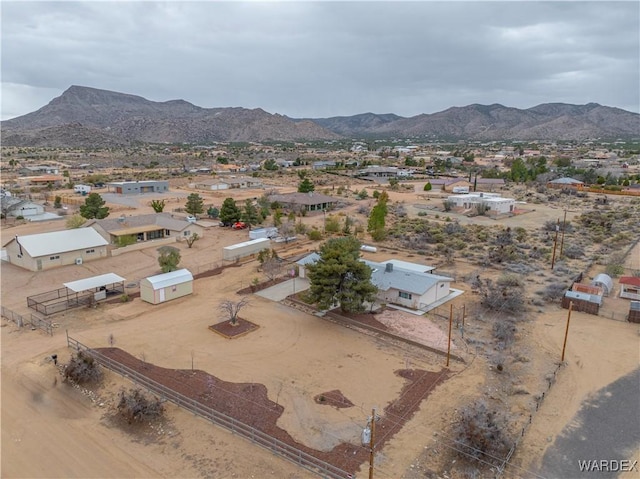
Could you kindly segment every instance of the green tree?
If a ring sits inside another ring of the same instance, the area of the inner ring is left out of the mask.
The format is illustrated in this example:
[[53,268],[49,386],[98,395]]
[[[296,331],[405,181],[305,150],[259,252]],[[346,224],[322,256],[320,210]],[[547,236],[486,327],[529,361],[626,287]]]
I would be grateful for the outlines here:
[[219,211],[217,207],[212,206],[207,209],[207,215],[211,218],[215,218],[219,217]]
[[509,176],[512,181],[517,182],[523,182],[527,180],[529,172],[524,162],[518,157],[512,164]]
[[272,171],[278,170],[278,166],[274,159],[268,159],[263,163],[263,167],[265,170]]
[[61,196],[55,196],[54,200],[54,204],[53,207],[57,209],[63,208],[62,207],[62,200]]
[[204,213],[204,203],[203,199],[198,193],[192,193],[187,197],[187,201],[185,207],[185,211],[189,214],[194,216],[200,214]]
[[105,206],[105,202],[101,196],[97,193],[90,193],[85,200],[85,204],[80,206],[80,215],[87,219],[101,219],[106,218],[109,214],[109,208]]
[[298,188],[298,192],[305,193],[311,192],[315,190],[315,187],[313,183],[310,179],[305,177],[299,184]]
[[388,211],[387,204],[389,198],[387,192],[383,192],[379,194],[376,204],[372,210],[369,217],[367,231],[371,233],[373,238],[379,241],[379,240],[384,239],[385,233],[386,216]]
[[163,212],[165,205],[165,201],[166,200],[163,199],[159,200],[152,200],[150,204],[154,211],[154,212],[159,213]]
[[374,301],[377,289],[371,282],[371,268],[360,260],[360,242],[352,236],[331,239],[322,244],[319,252],[320,258],[317,262],[307,266],[307,275],[310,282],[309,299],[321,309],[328,309],[334,304],[339,303],[343,312],[359,312],[365,309],[364,303]]
[[423,190],[424,191],[431,191],[432,189],[432,184],[429,182],[427,182],[424,187]]
[[241,220],[249,226],[255,225],[260,223],[261,217],[256,207],[253,203],[251,199],[246,199],[241,214]]
[[164,246],[158,249],[159,254],[158,261],[160,267],[163,273],[174,271],[178,269],[178,265],[181,259],[180,251],[176,248],[171,246]]
[[241,212],[233,198],[226,198],[223,202],[220,211],[219,216],[221,221],[226,225],[230,225],[240,220],[241,216]]

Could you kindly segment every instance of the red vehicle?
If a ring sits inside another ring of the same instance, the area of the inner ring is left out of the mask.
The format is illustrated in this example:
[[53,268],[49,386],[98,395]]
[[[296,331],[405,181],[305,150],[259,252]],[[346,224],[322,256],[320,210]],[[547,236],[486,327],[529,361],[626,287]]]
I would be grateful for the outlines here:
[[246,223],[239,221],[232,225],[232,229],[243,229],[247,228],[247,227]]

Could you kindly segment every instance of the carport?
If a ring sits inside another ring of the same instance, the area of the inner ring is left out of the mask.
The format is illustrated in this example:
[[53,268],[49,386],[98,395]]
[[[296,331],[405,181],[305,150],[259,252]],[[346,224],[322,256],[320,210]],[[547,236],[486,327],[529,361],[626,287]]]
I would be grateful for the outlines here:
[[125,279],[114,273],[109,273],[101,275],[87,278],[62,284],[66,287],[32,296],[26,298],[28,307],[44,315],[49,315],[77,307],[97,301],[105,299],[109,295],[125,293],[124,284]]

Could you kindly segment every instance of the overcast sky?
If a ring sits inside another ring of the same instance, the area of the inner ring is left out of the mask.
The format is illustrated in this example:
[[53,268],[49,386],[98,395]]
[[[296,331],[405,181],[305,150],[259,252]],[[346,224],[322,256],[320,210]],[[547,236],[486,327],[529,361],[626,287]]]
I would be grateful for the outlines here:
[[1,116],[4,120],[36,110],[74,84],[139,95],[154,101],[183,99],[202,107],[241,106],[296,117],[323,117],[372,112],[411,116],[476,103],[528,108],[544,102],[586,103],[593,102],[640,112],[640,1],[617,2],[487,2],[221,2],[14,2],[2,0]]

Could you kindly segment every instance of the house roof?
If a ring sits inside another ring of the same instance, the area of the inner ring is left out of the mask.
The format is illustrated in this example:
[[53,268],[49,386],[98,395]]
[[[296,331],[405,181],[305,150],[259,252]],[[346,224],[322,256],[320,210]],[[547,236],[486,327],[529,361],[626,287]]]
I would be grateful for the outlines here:
[[95,247],[102,246],[106,246],[108,243],[97,231],[91,228],[80,228],[75,229],[23,236],[16,237],[18,242],[28,253],[32,257],[37,257]]
[[361,260],[372,269],[371,281],[378,289],[386,291],[392,288],[421,295],[440,282],[452,282],[453,278],[410,270],[393,266],[392,271],[387,271],[386,263],[377,263],[365,260]]
[[290,203],[306,205],[315,205],[325,203],[336,203],[338,200],[334,197],[314,192],[304,193],[294,192],[296,193],[270,195],[269,199],[273,202]]
[[75,292],[80,292],[105,286],[112,284],[123,282],[126,280],[115,273],[108,273],[106,274],[100,275],[83,279],[65,283],[62,284],[67,288]]
[[640,287],[640,277],[632,276],[624,276],[619,278],[619,284],[623,284],[635,286]]
[[433,185],[443,185],[448,186],[456,183],[463,182],[469,185],[471,185],[471,183],[465,178],[432,178],[427,181]]
[[564,178],[560,178],[553,180],[549,181],[549,183],[556,184],[583,184],[583,182],[569,177],[562,177]]
[[428,273],[434,270],[435,267],[400,260],[396,259],[391,259],[380,262],[385,264],[388,263],[392,263],[395,267],[405,269],[410,271],[414,271],[422,273]]
[[[87,227],[97,224],[106,231],[114,235],[131,234],[138,232],[149,231],[161,228],[176,231],[181,231],[192,224],[185,220],[172,217],[170,213],[153,213],[151,214],[102,219],[87,223]],[[122,233],[126,231],[129,233]],[[150,228],[146,227],[154,226]]]
[[158,290],[166,287],[183,283],[193,280],[193,275],[189,270],[185,269],[178,270],[153,276],[145,278],[150,282],[153,289]]
[[307,265],[308,264],[312,264],[316,262],[320,259],[320,255],[319,254],[314,252],[304,257],[297,261],[296,260],[296,264],[303,266]]
[[476,178],[478,179],[473,181],[477,181],[477,184],[498,184],[503,185],[505,184],[505,180],[501,178]]
[[564,296],[570,299],[574,299],[581,300],[601,305],[602,301],[602,297],[598,295],[589,294],[575,291],[566,291]]

